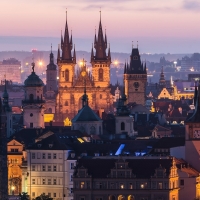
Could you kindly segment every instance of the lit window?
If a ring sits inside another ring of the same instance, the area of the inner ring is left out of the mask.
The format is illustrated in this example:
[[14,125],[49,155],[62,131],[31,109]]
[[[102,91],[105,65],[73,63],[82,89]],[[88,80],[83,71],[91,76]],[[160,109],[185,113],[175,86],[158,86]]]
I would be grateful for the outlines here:
[[84,182],[81,182],[81,189],[85,188],[84,187]]
[[32,197],[35,197],[35,192],[32,192]]
[[53,193],[53,197],[56,197],[56,193]]
[[75,166],[74,163],[71,163],[71,169],[74,169]]
[[120,189],[124,189],[124,184],[121,183],[120,185]]
[[162,189],[162,183],[158,183],[158,189]]
[[42,184],[45,185],[45,179],[42,179]]
[[32,179],[32,184],[35,184],[35,179]]

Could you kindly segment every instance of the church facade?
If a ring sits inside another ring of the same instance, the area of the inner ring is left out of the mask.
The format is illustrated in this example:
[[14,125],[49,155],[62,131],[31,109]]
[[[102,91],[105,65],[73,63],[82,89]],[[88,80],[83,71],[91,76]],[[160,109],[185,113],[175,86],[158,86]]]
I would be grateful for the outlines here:
[[[100,19],[98,32],[97,36],[95,32],[94,45],[94,50],[92,44],[91,57],[91,61],[92,69],[91,73],[87,68],[85,60],[81,61],[82,65],[76,70],[76,55],[75,46],[73,47],[72,35],[69,36],[67,20],[65,28],[64,39],[61,35],[61,47],[59,47],[57,57],[58,72],[59,76],[58,85],[58,92],[56,100],[56,121],[63,121],[67,118],[72,119],[78,112],[82,107],[82,97],[84,90],[85,86],[86,86],[89,104],[92,110],[98,111],[100,115],[104,111],[110,111],[112,104],[112,98],[110,84],[110,67],[111,61],[110,46],[107,51],[107,36],[103,34],[101,19]],[[71,54],[73,49],[73,55]]]

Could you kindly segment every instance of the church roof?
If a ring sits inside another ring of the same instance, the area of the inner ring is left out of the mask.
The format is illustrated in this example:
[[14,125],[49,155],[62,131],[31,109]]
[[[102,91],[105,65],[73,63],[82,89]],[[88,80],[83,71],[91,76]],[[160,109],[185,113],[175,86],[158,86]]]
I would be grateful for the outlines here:
[[35,75],[37,74],[33,71],[24,82],[25,87],[30,87],[43,86],[44,85],[42,80],[40,79],[38,75]]
[[85,121],[101,121],[100,117],[98,117],[98,115],[87,105],[85,105],[72,120],[72,122]]

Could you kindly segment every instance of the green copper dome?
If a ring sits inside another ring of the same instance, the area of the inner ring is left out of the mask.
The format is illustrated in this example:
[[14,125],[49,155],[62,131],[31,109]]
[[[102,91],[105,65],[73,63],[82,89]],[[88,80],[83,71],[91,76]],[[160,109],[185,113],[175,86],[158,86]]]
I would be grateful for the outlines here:
[[24,82],[25,87],[30,87],[43,86],[44,85],[43,82],[35,72],[32,72],[31,75],[28,76],[28,77]]

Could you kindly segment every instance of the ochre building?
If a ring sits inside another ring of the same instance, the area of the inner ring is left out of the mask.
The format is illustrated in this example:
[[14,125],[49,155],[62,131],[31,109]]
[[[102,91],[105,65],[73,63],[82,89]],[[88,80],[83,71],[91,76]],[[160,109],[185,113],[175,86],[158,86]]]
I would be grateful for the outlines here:
[[[75,69],[76,65],[76,58],[75,45],[73,49],[72,35],[70,38],[69,36],[67,20],[65,28],[64,39],[61,35],[61,48],[58,49],[58,53],[57,60],[59,77],[58,86],[58,94],[56,100],[56,121],[63,121],[67,118],[72,119],[78,112],[78,110],[82,108],[82,98],[85,86],[86,88],[89,102],[88,103],[93,110],[98,111],[101,116],[102,111],[110,111],[112,103],[112,98],[110,84],[110,67],[111,61],[110,46],[107,51],[107,36],[103,34],[101,19],[100,18],[98,33],[98,35],[95,34],[94,43],[94,47],[95,51],[93,50],[93,46],[92,44],[91,57],[91,61],[92,69],[91,73],[87,68],[85,59],[82,61],[82,65]],[[72,48],[73,50],[73,56],[72,53]]]

